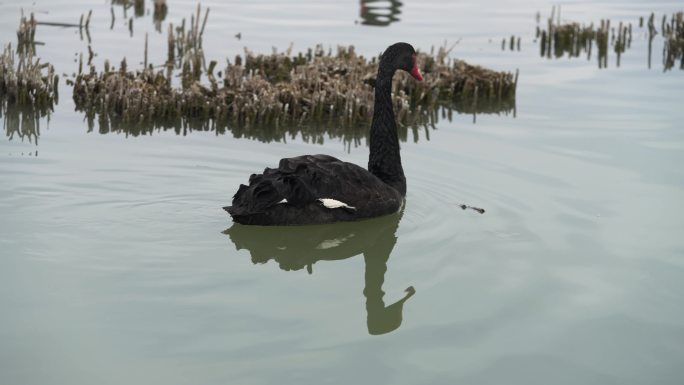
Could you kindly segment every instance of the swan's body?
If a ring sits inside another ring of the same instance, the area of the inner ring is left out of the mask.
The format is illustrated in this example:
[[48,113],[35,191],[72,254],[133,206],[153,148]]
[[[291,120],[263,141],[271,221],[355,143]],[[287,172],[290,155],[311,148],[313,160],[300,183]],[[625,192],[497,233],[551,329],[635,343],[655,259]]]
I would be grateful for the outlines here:
[[275,225],[324,223],[362,219],[393,213],[399,209],[403,201],[403,196],[396,190],[362,167],[325,155],[306,155],[298,157],[282,159],[277,169],[265,168],[264,173],[250,177],[249,186],[242,185],[234,197],[233,205],[227,209],[236,222],[244,224],[270,224]]
[[406,190],[406,181],[401,163],[398,137],[391,99],[391,81],[396,70],[401,69],[411,73],[417,80],[423,80],[415,61],[415,52],[411,46],[405,43],[396,43],[388,48],[381,57],[376,81],[374,114],[370,134],[370,151],[368,169],[325,155],[308,155],[282,159],[277,169],[266,168],[262,174],[252,174],[248,186],[242,184],[233,198],[232,206],[225,207],[236,223],[257,225],[294,225],[327,223],[365,219],[397,212],[402,205]]

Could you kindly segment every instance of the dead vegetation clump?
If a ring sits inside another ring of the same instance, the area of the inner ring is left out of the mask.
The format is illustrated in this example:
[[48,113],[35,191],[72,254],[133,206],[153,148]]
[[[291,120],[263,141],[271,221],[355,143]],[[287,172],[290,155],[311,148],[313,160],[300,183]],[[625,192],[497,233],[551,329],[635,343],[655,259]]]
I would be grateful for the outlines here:
[[50,114],[58,98],[58,84],[59,78],[56,74],[52,65],[46,63],[42,64],[39,59],[34,57],[32,49],[20,54],[14,51],[8,44],[0,57],[0,115],[3,119],[6,134],[11,140],[15,135],[23,139],[27,137],[30,142],[37,141],[39,133],[39,119]]
[[[596,26],[592,23],[588,25],[571,22],[561,23],[560,6],[557,13],[554,5],[551,15],[547,20],[547,25],[544,30],[537,25],[536,37],[540,43],[540,55],[547,58],[578,57],[586,53],[587,60],[591,59],[593,46],[596,45],[598,64],[599,68],[606,68],[611,45],[616,55],[616,66],[620,66],[621,55],[631,46],[632,38],[632,25],[620,22],[617,29],[611,27],[610,19],[603,20]],[[541,17],[537,14],[538,22]]]
[[51,109],[59,96],[57,90],[59,77],[55,72],[53,66],[47,63],[40,63],[40,59],[34,57],[31,51],[25,54],[15,53],[11,46],[7,44],[0,58],[0,99],[10,105],[31,105],[41,109]]
[[[621,55],[631,47],[633,32],[632,24],[619,22],[617,27],[611,27],[610,19],[602,20],[596,28],[593,23],[587,26],[575,22],[561,23],[560,11],[553,7],[551,15],[548,19],[546,29],[541,29],[538,25],[536,36],[540,43],[540,53],[542,57],[552,58],[569,57],[578,57],[585,53],[588,60],[592,57],[592,46],[596,46],[599,68],[606,68],[608,64],[607,60],[611,47],[616,56],[616,67],[620,66]],[[663,65],[664,71],[671,70],[679,61],[679,68],[684,70],[684,12],[679,11],[669,16],[663,15],[660,25],[660,33],[656,25],[655,14],[651,13],[646,20],[643,16],[639,20],[638,28],[646,28],[645,32],[648,39],[648,66],[650,70],[654,37],[659,34],[663,35]],[[540,17],[537,13],[538,23]]]
[[37,23],[32,13],[29,19],[22,14],[17,32],[18,44],[17,52],[12,48],[11,43],[5,46],[0,57],[0,117],[3,121],[3,126],[7,137],[11,140],[16,137],[36,144],[40,133],[40,119],[50,114],[58,99],[58,86],[59,78],[52,65],[40,62],[35,56],[35,36]]
[[679,68],[684,70],[684,12],[679,12],[672,15],[670,23],[666,23],[664,18],[663,25],[663,34],[665,38],[665,42],[663,55],[664,69],[668,70],[672,68],[676,65],[678,59],[680,63]]
[[540,40],[540,55],[547,58],[576,57],[586,54],[587,60],[591,59],[593,46],[596,45],[596,54],[599,68],[606,68],[611,43],[616,54],[618,68],[620,64],[620,57],[631,44],[632,38],[632,24],[624,25],[620,22],[616,33],[614,29],[611,36],[610,20],[602,20],[597,28],[593,23],[587,26],[574,22],[563,24],[556,24],[553,19],[549,19],[547,30],[538,30],[537,35]]
[[[201,72],[203,59],[196,43],[189,52],[185,43],[181,59],[176,53],[179,38],[177,33],[175,38],[169,37],[169,55],[181,69],[182,87],[173,88],[169,72],[153,69],[151,65],[137,71],[128,71],[124,62],[118,70],[109,67],[99,74],[93,66],[88,73],[79,74],[73,82],[76,107],[94,119],[98,113],[100,124],[115,130],[120,124],[155,127],[155,122],[194,122],[203,121],[214,129],[229,127],[256,127],[333,122],[342,127],[365,125],[372,119],[374,95],[373,87],[377,68],[377,58],[367,59],[355,53],[354,47],[338,47],[335,53],[330,50],[326,53],[322,46],[294,55],[289,51],[267,55],[257,55],[248,50],[215,75],[216,62],[211,62],[206,70]],[[439,107],[472,113],[483,105],[487,112],[502,111],[494,105],[514,106],[517,75],[489,70],[447,58],[448,50],[442,46],[436,54],[420,53],[418,59],[426,81],[416,82],[406,74],[396,74],[393,91],[395,110],[400,125],[430,124],[435,122]],[[195,37],[200,29],[195,21],[192,30]]]

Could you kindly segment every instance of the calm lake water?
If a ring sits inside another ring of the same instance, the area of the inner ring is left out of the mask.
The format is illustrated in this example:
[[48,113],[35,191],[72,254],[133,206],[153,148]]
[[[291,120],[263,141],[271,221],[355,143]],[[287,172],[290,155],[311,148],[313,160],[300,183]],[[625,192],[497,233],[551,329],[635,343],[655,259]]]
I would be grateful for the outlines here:
[[[0,142],[0,384],[680,384],[684,382],[684,107],[684,70],[663,71],[661,34],[654,39],[651,69],[648,65],[648,35],[638,20],[655,12],[657,29],[663,15],[682,10],[681,1],[564,1],[560,19],[595,24],[604,18],[633,24],[633,42],[619,62],[611,48],[606,69],[599,69],[596,57],[542,59],[535,36],[537,11],[544,25],[553,1],[404,1],[378,18],[364,15],[359,1],[268,1],[202,2],[211,8],[204,39],[205,55],[222,63],[247,48],[264,53],[294,45],[294,52],[314,46],[354,45],[364,55],[376,55],[394,41],[408,41],[420,49],[457,42],[451,56],[497,70],[520,71],[515,114],[454,115],[429,129],[409,130],[401,152],[408,181],[407,204],[401,214],[360,223],[288,229],[234,227],[222,208],[251,173],[277,164],[279,158],[321,152],[366,166],[368,149],[364,138],[356,142],[323,135],[317,142],[297,133],[266,142],[237,133],[155,131],[150,135],[100,134],[97,125],[90,131],[82,113],[75,112],[70,90],[62,80],[59,103],[50,117],[41,120],[39,137],[21,137],[3,122],[6,135]],[[126,57],[131,68],[141,67],[145,33],[149,33],[151,63],[165,61],[167,24],[189,18],[197,3],[171,0],[162,33],[156,32],[149,0],[142,16],[118,6],[102,0],[0,1],[0,42],[14,44],[21,9],[42,21],[77,23],[81,14],[93,10],[89,32],[97,66]],[[77,72],[79,53],[88,54],[88,40],[74,28],[40,26],[36,35],[38,56],[56,66],[58,74]],[[501,49],[501,40],[514,35],[521,38],[520,50]],[[459,208],[460,203],[483,207],[485,214]]]

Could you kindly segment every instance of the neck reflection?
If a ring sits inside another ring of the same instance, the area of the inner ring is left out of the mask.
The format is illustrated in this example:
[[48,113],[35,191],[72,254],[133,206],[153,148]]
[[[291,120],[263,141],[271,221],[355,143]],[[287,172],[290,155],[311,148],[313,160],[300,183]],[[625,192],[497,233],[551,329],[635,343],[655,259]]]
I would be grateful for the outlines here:
[[319,261],[343,260],[363,253],[365,265],[365,286],[363,291],[366,301],[368,334],[377,335],[388,333],[397,329],[402,324],[404,303],[415,294],[415,290],[411,285],[406,289],[403,297],[389,306],[385,306],[383,286],[388,261],[397,239],[395,234],[404,211],[398,213],[379,218],[358,222],[350,222],[316,226],[264,227],[235,224],[224,232],[229,236],[237,250],[245,249],[249,251],[253,263],[264,264],[273,259],[282,270],[289,271],[299,270],[306,268],[309,274],[313,274],[313,265]]

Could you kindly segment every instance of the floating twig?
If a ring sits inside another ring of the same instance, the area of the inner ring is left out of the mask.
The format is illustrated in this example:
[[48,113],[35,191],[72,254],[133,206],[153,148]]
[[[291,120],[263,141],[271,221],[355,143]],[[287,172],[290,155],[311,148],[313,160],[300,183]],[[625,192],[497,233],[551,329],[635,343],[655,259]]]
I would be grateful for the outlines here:
[[53,22],[37,21],[36,24],[39,25],[47,26],[66,27],[73,27],[78,28],[82,26],[78,24],[69,23]]
[[485,214],[485,210],[484,209],[471,206],[463,204],[460,204],[459,207],[464,210],[469,209],[473,210],[481,214]]

